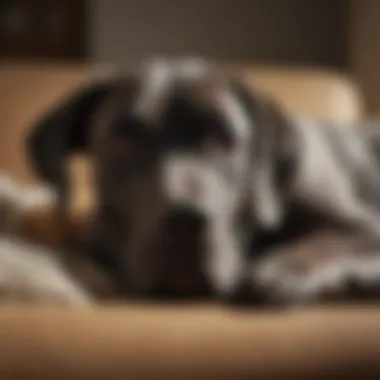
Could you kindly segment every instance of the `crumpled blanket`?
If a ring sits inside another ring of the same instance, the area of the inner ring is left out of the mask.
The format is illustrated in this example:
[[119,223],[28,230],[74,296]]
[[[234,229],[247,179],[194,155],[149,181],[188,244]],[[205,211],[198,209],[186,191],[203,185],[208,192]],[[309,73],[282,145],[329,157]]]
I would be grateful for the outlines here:
[[26,213],[55,201],[55,193],[41,186],[22,186],[5,173],[0,173],[0,303],[8,302],[61,303],[66,304],[85,305],[91,303],[92,297],[85,287],[71,275],[69,271],[64,266],[59,252],[38,245],[28,241],[20,232],[20,222]]

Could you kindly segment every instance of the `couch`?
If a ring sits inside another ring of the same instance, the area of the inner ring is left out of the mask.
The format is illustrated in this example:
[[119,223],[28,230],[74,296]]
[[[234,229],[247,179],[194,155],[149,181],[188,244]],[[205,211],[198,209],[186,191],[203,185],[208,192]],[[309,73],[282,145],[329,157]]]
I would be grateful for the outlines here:
[[[99,306],[89,309],[13,306],[2,307],[0,311],[0,379],[7,379],[159,379],[212,379],[298,379],[379,378],[380,372],[380,309],[376,307],[319,307],[286,311],[276,310],[234,310],[216,304],[156,305],[131,303],[126,300],[125,304]],[[23,139],[29,127],[38,116],[67,93],[107,68],[90,66],[58,65],[13,65],[2,63],[0,69],[0,169],[4,169],[21,182],[27,184],[38,182],[30,168],[23,152]],[[260,67],[248,64],[231,64],[229,69],[240,71],[251,84],[272,95],[292,114],[344,124],[365,118],[363,97],[353,80],[342,74],[319,69]],[[67,233],[78,234],[84,228],[96,200],[91,188],[91,164],[86,156],[74,156],[66,163],[71,181],[70,218],[66,226],[57,222],[52,208],[48,206],[25,216],[24,229],[28,236],[42,244],[57,246],[67,237]]]

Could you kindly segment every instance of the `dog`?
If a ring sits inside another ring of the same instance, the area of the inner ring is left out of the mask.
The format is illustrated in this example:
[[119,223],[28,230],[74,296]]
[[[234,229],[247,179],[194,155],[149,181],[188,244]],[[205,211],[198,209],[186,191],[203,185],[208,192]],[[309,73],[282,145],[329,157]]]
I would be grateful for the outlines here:
[[[346,271],[335,275],[344,286],[364,281],[371,263],[379,261],[376,252],[380,236],[380,220],[378,209],[380,184],[377,145],[372,138],[374,129],[368,128],[368,134],[351,125],[346,128],[327,126],[289,116],[282,108],[268,97],[255,91],[241,78],[226,72],[206,61],[187,58],[176,60],[159,60],[149,63],[140,75],[119,75],[94,82],[71,96],[35,125],[27,141],[27,150],[39,176],[57,190],[64,206],[67,195],[67,181],[65,177],[65,160],[73,151],[86,151],[91,155],[95,169],[95,185],[98,203],[90,233],[94,255],[117,276],[127,294],[142,296],[171,291],[182,294],[203,291],[223,300],[234,300],[240,293],[248,294],[249,302],[280,302],[288,304],[317,299],[336,285],[318,265],[306,265],[300,280],[296,271],[287,269],[299,267],[295,246],[303,239],[304,244],[317,247],[320,241],[350,242],[353,238],[370,244],[361,252],[354,251],[354,244],[329,245],[333,258],[322,260],[314,248],[311,262],[324,263],[323,268],[337,267],[341,257],[352,257]],[[182,234],[187,243],[175,240]],[[286,255],[282,247],[290,247]]]

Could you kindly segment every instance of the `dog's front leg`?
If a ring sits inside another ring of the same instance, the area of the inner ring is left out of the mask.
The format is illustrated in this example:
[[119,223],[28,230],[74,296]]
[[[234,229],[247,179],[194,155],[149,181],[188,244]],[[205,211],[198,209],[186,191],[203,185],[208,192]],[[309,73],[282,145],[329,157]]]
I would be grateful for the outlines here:
[[380,290],[380,257],[377,243],[368,241],[365,236],[348,233],[333,233],[318,233],[276,248],[267,253],[267,256],[252,264],[250,272],[250,278],[249,295],[251,303],[282,305],[294,305],[329,301],[358,300],[372,298],[379,300]]
[[160,241],[161,233],[160,212],[153,207],[137,217],[131,227],[127,236],[125,236],[125,243],[122,252],[121,258],[122,262],[120,268],[122,277],[121,281],[127,294],[134,297],[137,296],[148,296],[153,295],[157,284],[157,258],[155,254]]
[[216,218],[210,224],[210,229],[208,235],[208,252],[206,256],[206,261],[207,274],[212,290],[223,300],[229,300],[235,296],[239,289],[240,283],[243,277],[244,261],[244,248],[240,237],[236,232],[232,221],[228,218]]

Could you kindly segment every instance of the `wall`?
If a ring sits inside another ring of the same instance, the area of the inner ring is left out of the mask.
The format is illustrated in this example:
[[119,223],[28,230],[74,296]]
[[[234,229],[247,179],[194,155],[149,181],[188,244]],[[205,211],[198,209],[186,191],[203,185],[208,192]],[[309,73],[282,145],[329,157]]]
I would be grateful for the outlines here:
[[370,116],[379,116],[380,110],[380,44],[379,40],[380,32],[380,0],[351,0],[350,19],[350,38],[349,62],[351,71],[358,81],[365,95],[367,102],[367,109]]
[[229,60],[253,60],[258,61],[309,64],[317,64],[341,67],[345,65],[345,19],[343,10],[346,4],[346,0],[93,0],[90,17],[91,33],[91,57],[97,61],[136,62],[153,54],[202,54],[214,59]]

